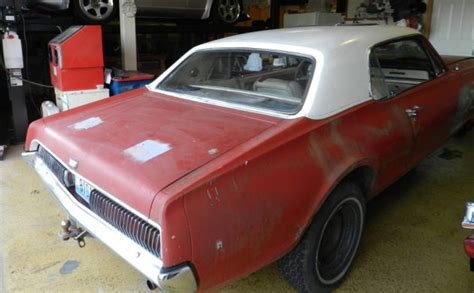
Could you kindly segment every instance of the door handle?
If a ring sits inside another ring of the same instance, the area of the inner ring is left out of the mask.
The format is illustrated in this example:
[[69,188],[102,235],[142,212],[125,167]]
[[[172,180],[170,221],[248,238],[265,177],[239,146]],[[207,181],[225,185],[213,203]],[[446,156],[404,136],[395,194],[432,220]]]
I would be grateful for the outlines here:
[[419,106],[416,105],[412,107],[412,110],[416,112],[417,113],[422,111],[423,109]]
[[419,106],[416,105],[409,109],[406,109],[406,114],[407,112],[408,117],[412,118],[416,118],[418,114],[418,113],[422,111],[422,108]]

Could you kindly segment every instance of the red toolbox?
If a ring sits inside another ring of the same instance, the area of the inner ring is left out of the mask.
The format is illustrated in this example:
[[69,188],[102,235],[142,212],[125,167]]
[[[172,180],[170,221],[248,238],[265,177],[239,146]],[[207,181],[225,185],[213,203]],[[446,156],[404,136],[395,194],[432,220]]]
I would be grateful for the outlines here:
[[71,27],[50,41],[48,50],[50,67],[51,81],[55,88],[64,92],[68,91],[89,90],[103,87],[104,83],[104,65],[102,43],[102,35],[101,26],[93,25],[75,26]]

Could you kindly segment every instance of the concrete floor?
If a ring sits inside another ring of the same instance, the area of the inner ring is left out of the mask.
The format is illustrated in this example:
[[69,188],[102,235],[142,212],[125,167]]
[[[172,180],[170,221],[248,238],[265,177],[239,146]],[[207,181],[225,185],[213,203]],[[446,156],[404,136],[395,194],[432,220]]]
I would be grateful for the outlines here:
[[[337,292],[474,292],[474,273],[469,272],[467,258],[464,254],[462,244],[467,232],[460,227],[465,201],[474,200],[474,131],[463,138],[452,140],[368,205],[368,221],[360,249],[353,268],[347,279]],[[32,170],[20,158],[21,147],[9,148],[5,161],[0,161],[0,292],[50,292],[81,291],[88,292],[119,291],[147,291],[142,276],[95,240],[88,238],[86,248],[79,248],[75,242],[61,242],[57,236],[59,225],[64,215]],[[220,292],[293,292],[280,275],[275,265],[270,265],[242,280],[224,287]]]

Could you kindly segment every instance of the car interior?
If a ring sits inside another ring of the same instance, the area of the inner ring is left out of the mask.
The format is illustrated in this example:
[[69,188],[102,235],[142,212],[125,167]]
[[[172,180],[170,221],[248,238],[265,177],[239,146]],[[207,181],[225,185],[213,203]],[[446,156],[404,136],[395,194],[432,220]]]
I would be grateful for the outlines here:
[[408,39],[385,44],[374,48],[370,57],[370,66],[372,89],[372,94],[380,98],[396,95],[413,87],[436,77],[437,75],[432,63],[431,59],[421,44],[415,39]]
[[[313,62],[307,58],[264,52],[209,52],[199,53],[189,58],[189,62],[183,64],[184,69],[175,71],[187,72],[163,82],[160,86],[166,90],[176,90],[191,91],[198,95],[205,90],[206,96],[218,99],[250,105],[250,104],[273,108],[288,108],[295,109],[302,105],[307,88],[313,72]],[[205,53],[209,56],[198,56]]]

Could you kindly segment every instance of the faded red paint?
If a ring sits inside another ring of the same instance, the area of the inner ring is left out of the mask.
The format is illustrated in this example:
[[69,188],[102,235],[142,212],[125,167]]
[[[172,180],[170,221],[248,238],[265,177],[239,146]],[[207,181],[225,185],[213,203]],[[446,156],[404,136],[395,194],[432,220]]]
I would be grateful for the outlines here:
[[470,57],[457,56],[445,55],[440,56],[446,65],[450,65],[454,64],[458,62],[464,61],[470,58]]
[[[160,224],[162,229],[163,264],[168,267],[187,262],[192,263],[198,276],[200,289],[216,287],[249,274],[281,257],[294,247],[314,215],[337,184],[358,167],[369,167],[375,175],[367,196],[373,197],[404,174],[425,156],[443,143],[450,135],[461,86],[473,84],[474,76],[472,60],[461,62],[466,67],[459,72],[450,71],[432,81],[427,82],[390,99],[379,101],[369,101],[324,120],[312,120],[305,118],[286,120],[182,100],[142,89],[104,101],[36,122],[29,129],[27,147],[36,138],[66,163],[71,156],[80,161],[78,172],[96,184]],[[173,150],[140,165],[123,155],[123,150],[145,139],[156,139],[170,144]],[[68,126],[91,117],[100,117],[105,123],[83,132],[73,130]],[[424,108],[415,122],[406,115],[405,110],[417,105]],[[218,149],[217,154],[209,154],[210,149]]]
[[[157,192],[192,171],[272,126],[278,120],[270,117],[257,117],[238,111],[230,111],[198,103],[191,103],[183,100],[156,94],[142,89],[131,94],[96,104],[89,105],[83,108],[44,119],[45,131],[34,137],[39,140],[63,161],[67,163],[70,158],[79,161],[78,172],[111,194],[119,198],[143,214],[148,216],[152,202]],[[148,162],[137,162],[125,154],[124,150],[148,139],[169,143],[171,150]],[[74,130],[74,124],[92,118],[99,118],[104,122],[94,127],[84,130]],[[217,149],[216,155],[208,152],[213,149]]]

